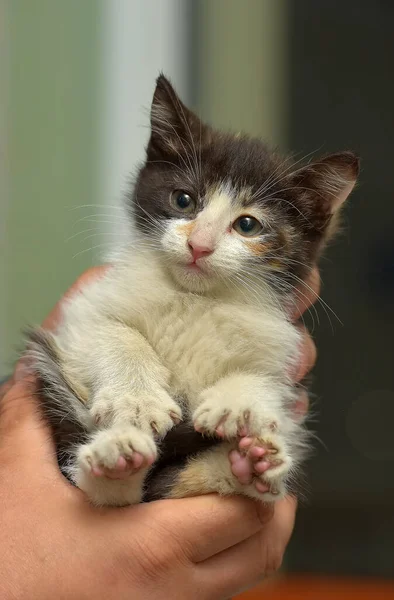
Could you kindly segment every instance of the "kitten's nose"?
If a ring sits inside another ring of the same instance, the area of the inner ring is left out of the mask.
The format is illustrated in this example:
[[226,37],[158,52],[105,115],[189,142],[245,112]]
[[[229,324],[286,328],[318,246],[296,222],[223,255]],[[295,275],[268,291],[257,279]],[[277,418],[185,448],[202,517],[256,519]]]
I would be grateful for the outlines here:
[[195,262],[199,259],[208,255],[212,254],[213,250],[211,247],[195,243],[191,240],[189,240],[188,243],[189,248],[192,254],[193,260]]

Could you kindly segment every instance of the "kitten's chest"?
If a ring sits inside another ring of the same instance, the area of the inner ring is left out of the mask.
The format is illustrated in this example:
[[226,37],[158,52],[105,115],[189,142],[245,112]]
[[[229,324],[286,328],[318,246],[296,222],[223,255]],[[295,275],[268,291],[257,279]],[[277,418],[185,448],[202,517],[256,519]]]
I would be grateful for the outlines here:
[[242,367],[245,362],[249,363],[257,356],[256,351],[263,341],[257,332],[259,328],[254,326],[255,316],[248,311],[237,306],[223,304],[206,298],[185,294],[181,294],[166,301],[153,303],[147,306],[139,328],[172,374],[176,386],[186,390],[192,387],[195,391],[212,384],[229,369]]

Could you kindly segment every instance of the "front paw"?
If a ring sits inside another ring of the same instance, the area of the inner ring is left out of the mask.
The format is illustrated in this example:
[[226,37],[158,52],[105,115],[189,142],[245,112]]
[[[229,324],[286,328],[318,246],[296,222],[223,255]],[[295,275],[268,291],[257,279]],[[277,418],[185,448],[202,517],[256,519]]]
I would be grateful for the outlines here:
[[129,424],[146,433],[150,433],[159,438],[163,438],[170,429],[182,420],[182,411],[178,404],[163,390],[158,390],[154,393],[117,393],[113,390],[106,388],[96,395],[90,410],[94,423],[99,426],[107,427],[113,425]]
[[85,492],[92,503],[98,506],[124,506],[138,503],[142,501],[144,482],[149,469],[157,457],[157,448],[152,436],[144,433],[131,426],[117,426],[108,429],[96,432],[89,442],[76,449],[75,460],[69,465],[69,474],[75,485]]
[[77,451],[77,466],[86,473],[95,477],[107,477],[111,479],[126,479],[140,470],[145,469],[152,465],[157,456],[156,446],[151,437],[131,426],[115,428],[97,432],[90,443],[82,445]]
[[193,414],[193,421],[195,429],[200,433],[218,436],[227,439],[233,439],[238,436],[259,435],[263,430],[274,431],[278,428],[278,416],[275,412],[266,410],[263,402],[260,398],[256,401],[248,394],[231,394],[214,387],[203,392],[200,396],[200,404]]

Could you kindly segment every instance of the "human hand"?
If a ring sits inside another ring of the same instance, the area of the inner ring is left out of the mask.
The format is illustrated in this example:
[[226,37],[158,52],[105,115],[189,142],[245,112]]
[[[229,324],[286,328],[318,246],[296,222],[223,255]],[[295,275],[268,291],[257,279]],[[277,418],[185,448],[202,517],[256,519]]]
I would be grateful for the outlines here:
[[[300,383],[306,377],[313,367],[316,361],[317,355],[316,347],[311,336],[303,323],[299,323],[303,314],[319,299],[320,287],[320,276],[317,267],[314,267],[305,283],[299,286],[296,292],[296,298],[292,313],[293,322],[296,322],[301,334],[301,346],[299,358],[299,362],[293,374],[295,383]],[[308,411],[308,396],[306,390],[301,390],[298,401],[295,407],[295,411],[302,416]]]
[[[0,597],[77,599],[124,598],[143,599],[192,598],[217,600],[231,596],[279,567],[294,524],[296,501],[291,498],[278,502],[273,509],[243,498],[220,498],[214,495],[178,500],[168,500],[121,509],[98,509],[90,505],[80,491],[69,484],[59,472],[50,433],[41,419],[31,391],[31,385],[20,364],[1,402],[0,435],[0,497],[2,501],[0,520],[3,540],[0,544]],[[313,358],[312,347],[305,336],[304,363],[295,377],[302,378]],[[86,273],[68,293],[73,293],[90,278],[100,276],[100,268]],[[45,322],[46,328],[55,326],[60,314],[59,304]]]

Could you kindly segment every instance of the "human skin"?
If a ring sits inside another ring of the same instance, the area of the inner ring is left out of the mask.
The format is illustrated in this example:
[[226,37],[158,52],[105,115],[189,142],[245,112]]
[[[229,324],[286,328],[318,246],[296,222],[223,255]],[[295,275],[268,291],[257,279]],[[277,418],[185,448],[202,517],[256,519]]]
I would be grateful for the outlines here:
[[[76,600],[107,599],[160,600],[175,599],[218,600],[231,597],[279,568],[293,528],[296,510],[296,500],[290,497],[269,506],[241,497],[222,498],[212,495],[176,500],[165,500],[123,508],[98,508],[90,505],[82,492],[68,483],[59,471],[50,431],[42,419],[32,391],[35,382],[27,375],[23,364],[19,363],[12,378],[0,389],[0,531],[0,597],[5,599]],[[304,329],[300,362],[293,378],[300,382],[314,364],[316,356],[315,346]],[[308,283],[294,312],[295,320],[314,301],[318,292],[319,273],[315,269]],[[106,267],[98,267],[88,271],[70,288],[65,297],[69,296],[90,280],[99,277]],[[62,299],[43,323],[44,327],[54,328],[60,317]],[[295,409],[301,413],[307,411],[307,396],[303,394]]]

